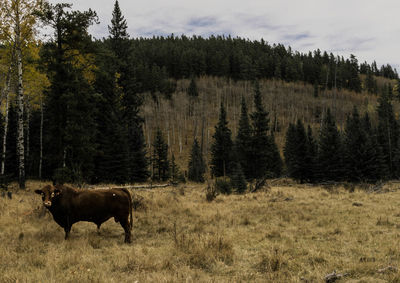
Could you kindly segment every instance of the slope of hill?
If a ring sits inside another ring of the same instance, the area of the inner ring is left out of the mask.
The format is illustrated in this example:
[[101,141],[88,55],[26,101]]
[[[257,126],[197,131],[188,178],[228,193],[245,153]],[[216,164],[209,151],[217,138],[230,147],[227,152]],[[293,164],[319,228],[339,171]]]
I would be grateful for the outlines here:
[[[203,151],[206,157],[209,157],[214,127],[218,122],[219,106],[222,101],[227,109],[229,125],[232,132],[232,138],[236,137],[240,112],[241,96],[245,97],[250,114],[253,110],[253,87],[250,81],[236,81],[213,77],[202,77],[196,80],[199,94],[197,98],[189,97],[187,90],[190,80],[178,80],[177,89],[170,100],[161,95],[154,101],[151,95],[144,93],[145,101],[142,111],[142,115],[145,120],[145,134],[148,151],[151,151],[151,146],[155,130],[158,126],[163,132],[170,147],[170,152],[174,154],[182,169],[186,169],[190,150],[194,137],[203,142]],[[260,84],[264,105],[269,112],[270,126],[275,132],[275,137],[281,151],[285,141],[285,134],[289,123],[294,123],[299,118],[306,124],[310,124],[316,136],[323,116],[327,108],[331,109],[335,116],[339,127],[343,128],[347,116],[356,105],[361,113],[368,112],[374,122],[376,118],[377,95],[365,93],[357,93],[343,89],[339,91],[331,90],[320,90],[318,97],[314,97],[314,87],[308,84],[291,82],[286,82],[279,80],[261,80]],[[380,84],[390,83],[394,86],[396,81],[381,78]],[[394,105],[397,114],[400,106],[396,99]]]

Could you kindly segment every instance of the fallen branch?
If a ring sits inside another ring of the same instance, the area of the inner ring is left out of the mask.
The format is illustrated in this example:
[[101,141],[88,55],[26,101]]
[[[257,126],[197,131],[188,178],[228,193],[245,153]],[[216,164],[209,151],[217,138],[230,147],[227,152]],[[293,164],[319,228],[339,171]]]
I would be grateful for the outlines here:
[[324,279],[326,283],[330,283],[334,282],[339,279],[347,275],[347,273],[342,274],[338,273],[337,274],[335,270],[332,272],[334,273],[328,274],[324,277]]
[[265,176],[261,179],[256,180],[256,182],[254,186],[255,187],[251,187],[250,192],[253,193],[257,191],[263,187],[266,186],[269,190],[270,188],[270,187],[266,182],[268,178],[269,177]]
[[380,269],[379,268],[377,272],[380,273],[392,272],[396,272],[398,271],[397,267],[391,266],[387,266],[387,267]]
[[112,189],[119,189],[123,188],[128,189],[147,189],[158,188],[162,188],[167,187],[172,185],[170,184],[161,184],[157,185],[144,185],[128,186],[112,187]]

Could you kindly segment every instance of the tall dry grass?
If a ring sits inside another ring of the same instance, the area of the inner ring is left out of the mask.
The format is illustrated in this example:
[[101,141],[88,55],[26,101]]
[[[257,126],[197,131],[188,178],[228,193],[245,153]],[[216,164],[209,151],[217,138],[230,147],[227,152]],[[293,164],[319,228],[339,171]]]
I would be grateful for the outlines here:
[[134,213],[133,244],[123,244],[123,229],[112,220],[105,222],[98,235],[94,223],[79,222],[73,226],[70,239],[65,242],[63,230],[54,222],[49,214],[41,215],[41,199],[32,191],[42,184],[29,182],[27,192],[15,192],[12,200],[0,197],[0,282],[321,282],[325,275],[335,270],[340,273],[348,273],[343,281],[362,282],[400,282],[400,274],[396,271],[377,272],[388,265],[398,267],[400,262],[400,197],[399,184],[392,185],[392,190],[382,194],[368,193],[356,187],[353,193],[341,187],[322,188],[288,183],[274,186],[267,192],[231,196],[219,195],[212,203],[206,200],[205,186],[191,184],[178,188],[155,189],[151,191],[135,191],[133,194],[143,196],[143,206]]

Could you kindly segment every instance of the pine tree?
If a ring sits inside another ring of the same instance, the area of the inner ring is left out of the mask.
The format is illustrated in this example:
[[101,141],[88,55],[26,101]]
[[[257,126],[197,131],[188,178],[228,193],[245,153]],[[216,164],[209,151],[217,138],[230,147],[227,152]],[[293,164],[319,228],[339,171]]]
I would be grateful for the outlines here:
[[199,94],[198,91],[197,85],[194,77],[192,77],[190,82],[189,87],[187,91],[187,94],[191,97],[198,97]]
[[317,161],[317,155],[318,147],[313,135],[310,125],[308,125],[307,132],[307,153],[305,161],[306,173],[306,179],[312,183],[315,182],[317,169],[318,166]]
[[318,81],[315,81],[314,86],[314,96],[316,99],[319,95],[319,85]]
[[127,55],[126,50],[129,38],[129,35],[127,31],[127,23],[122,14],[119,4],[118,0],[116,0],[114,6],[113,12],[112,13],[111,26],[108,26],[110,36],[111,44],[112,49],[116,55],[117,59],[122,60],[123,57]]
[[255,179],[264,177],[272,166],[271,162],[272,154],[272,146],[270,137],[268,136],[269,124],[268,112],[264,108],[262,101],[261,94],[258,82],[256,82],[254,88],[254,100],[255,112],[251,114],[252,126],[251,149],[252,149],[251,158],[251,178]]
[[377,109],[378,115],[378,142],[382,149],[382,151],[388,170],[388,178],[396,177],[396,173],[399,169],[399,164],[395,163],[394,157],[396,153],[399,140],[399,126],[394,114],[392,103],[387,87],[386,86],[378,100],[378,105]]
[[67,11],[72,6],[68,4],[58,4],[54,5],[45,3],[41,18],[43,22],[54,29],[54,39],[43,47],[41,56],[43,65],[47,68],[47,73],[51,85],[47,94],[45,103],[46,107],[45,132],[47,168],[48,177],[52,177],[56,168],[66,168],[72,173],[73,181],[79,183],[84,180],[89,180],[93,173],[93,157],[96,147],[95,143],[96,127],[94,119],[96,108],[94,104],[94,91],[84,74],[88,71],[88,64],[77,64],[75,57],[71,55],[71,51],[79,54],[84,62],[93,51],[93,44],[87,31],[90,25],[97,21],[96,13],[90,10],[85,12],[73,11]]
[[169,168],[170,164],[168,158],[168,146],[164,140],[163,134],[162,133],[160,129],[158,128],[156,132],[156,134],[153,145],[154,150],[153,151],[153,168],[154,174],[152,179],[160,181],[164,181],[168,180],[169,176]]
[[366,165],[365,162],[365,148],[367,141],[367,137],[365,132],[362,126],[358,111],[355,106],[351,115],[347,119],[344,134],[344,151],[345,167],[347,180],[354,181],[358,181],[365,180],[365,176],[363,174],[363,170]]
[[289,125],[288,131],[286,137],[286,142],[284,151],[285,155],[285,159],[288,170],[289,176],[303,183],[308,179],[308,170],[306,162],[307,161],[308,151],[307,138],[305,130],[303,124],[299,118],[295,127],[293,124]]
[[323,181],[340,181],[343,176],[343,165],[342,158],[343,154],[340,134],[337,128],[336,123],[331,113],[329,107],[323,120],[319,135],[318,158],[318,165],[319,167],[318,178]]
[[245,192],[247,188],[247,184],[246,179],[240,164],[239,162],[234,162],[232,166],[232,171],[230,176],[232,187],[237,190],[235,191],[238,193],[243,193]]
[[282,173],[283,162],[277,145],[275,141],[274,135],[273,133],[267,138],[269,138],[269,142],[271,149],[271,155],[270,160],[269,167],[267,172],[271,173],[271,177],[279,177]]
[[288,176],[292,177],[297,167],[296,149],[297,143],[296,145],[297,136],[295,124],[289,123],[285,138],[285,145],[283,150],[284,154],[285,163]]
[[193,144],[190,157],[188,168],[188,176],[189,180],[196,182],[200,182],[200,183],[204,182],[205,165],[202,153],[200,147],[196,138],[195,137]]
[[174,155],[173,153],[171,157],[170,168],[170,178],[173,184],[179,183],[178,182],[183,180],[184,182],[184,177],[180,170],[179,166],[176,164]]
[[252,131],[247,110],[247,106],[244,97],[242,97],[241,106],[241,112],[239,122],[239,127],[235,142],[235,145],[237,157],[242,169],[246,179],[250,179],[252,175],[251,156],[251,148],[252,144],[251,143]]
[[229,175],[231,171],[230,169],[232,157],[232,153],[233,143],[231,137],[231,132],[227,125],[229,124],[226,118],[226,112],[222,102],[220,108],[219,120],[218,123],[215,127],[215,132],[213,136],[213,143],[211,147],[211,171],[214,177],[226,176]]
[[372,71],[368,71],[367,74],[365,81],[365,86],[368,93],[377,94],[378,89],[377,84],[376,78],[375,80],[372,73]]
[[372,129],[371,122],[368,113],[365,114],[361,121],[361,125],[362,129],[365,133],[366,137],[366,142],[363,147],[362,151],[364,158],[362,162],[363,165],[362,170],[363,181],[371,182],[375,182],[384,178],[387,174],[387,167],[382,151],[382,149],[378,142],[376,130]]
[[127,145],[129,177],[129,182],[139,182],[144,181],[149,177],[148,165],[148,161],[146,157],[146,153],[145,140],[143,132],[143,119],[139,114],[142,103],[142,99],[139,94],[139,84],[137,78],[136,67],[132,65],[134,61],[131,45],[127,31],[127,23],[121,12],[118,1],[116,1],[114,6],[113,15],[109,28],[110,38],[109,36],[111,50],[114,53],[116,64],[115,74],[117,78],[117,84],[120,88],[122,93],[119,97],[122,97],[120,102],[121,106],[121,120],[125,126]]

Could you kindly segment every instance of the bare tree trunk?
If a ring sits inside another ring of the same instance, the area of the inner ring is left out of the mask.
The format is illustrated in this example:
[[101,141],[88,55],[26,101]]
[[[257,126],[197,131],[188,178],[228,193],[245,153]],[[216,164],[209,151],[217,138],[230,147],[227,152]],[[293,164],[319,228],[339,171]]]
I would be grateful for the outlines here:
[[8,131],[9,111],[9,98],[10,80],[7,85],[5,93],[6,97],[5,119],[4,128],[3,138],[2,151],[1,171],[1,175],[4,175],[5,171],[5,167],[6,149],[7,135]]
[[39,170],[38,175],[40,180],[42,177],[42,168],[43,150],[43,124],[44,120],[43,107],[43,103],[42,98],[41,96],[40,103],[40,109],[41,113],[40,124],[40,148],[39,165]]

